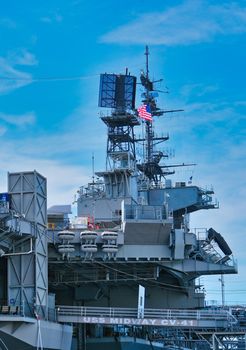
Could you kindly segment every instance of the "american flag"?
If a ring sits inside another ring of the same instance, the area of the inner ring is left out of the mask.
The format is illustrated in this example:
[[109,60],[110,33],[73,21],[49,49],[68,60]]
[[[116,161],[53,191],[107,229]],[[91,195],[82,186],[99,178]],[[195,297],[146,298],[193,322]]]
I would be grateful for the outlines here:
[[151,121],[152,123],[152,117],[151,110],[149,105],[144,104],[142,105],[138,108],[138,111],[139,117],[148,121]]

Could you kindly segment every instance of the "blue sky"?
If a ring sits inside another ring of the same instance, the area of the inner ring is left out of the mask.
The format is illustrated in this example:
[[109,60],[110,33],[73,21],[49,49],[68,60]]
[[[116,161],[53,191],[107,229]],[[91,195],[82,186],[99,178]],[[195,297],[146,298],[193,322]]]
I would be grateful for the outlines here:
[[[195,213],[191,222],[192,227],[212,227],[222,234],[231,246],[239,266],[239,275],[225,276],[226,301],[246,303],[245,213],[246,183],[245,144],[246,82],[246,1],[157,0],[152,3],[148,0],[92,1],[77,0],[27,1],[10,0],[1,6],[0,21],[0,126],[1,146],[0,169],[1,175],[0,186],[1,192],[6,190],[7,171],[22,171],[35,169],[48,178],[48,204],[71,203],[78,187],[86,182],[91,175],[91,157],[94,152],[96,170],[101,170],[105,167],[106,130],[99,118],[98,97],[99,74],[103,72],[116,73],[124,72],[126,67],[137,77],[144,66],[144,50],[147,43],[150,48],[150,71],[153,78],[164,78],[164,82],[157,87],[164,90],[167,85],[169,93],[160,95],[159,102],[165,108],[184,108],[184,112],[154,121],[156,132],[169,132],[170,140],[164,145],[174,157],[171,162],[194,162],[198,164],[195,168],[177,170],[174,180],[187,181],[192,174],[194,183],[204,188],[213,186],[221,209]],[[221,300],[218,276],[211,279],[201,279],[207,282],[207,298]]]

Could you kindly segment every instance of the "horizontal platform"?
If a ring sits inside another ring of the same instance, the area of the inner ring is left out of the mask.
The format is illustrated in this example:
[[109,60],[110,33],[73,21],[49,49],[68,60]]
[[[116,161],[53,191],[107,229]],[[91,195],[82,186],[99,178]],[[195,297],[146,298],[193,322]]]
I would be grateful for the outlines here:
[[145,309],[143,317],[139,317],[137,309],[131,308],[117,308],[95,307],[63,306],[57,306],[57,314],[58,322],[100,324],[111,325],[109,324],[148,326],[154,326],[188,328],[197,328],[199,329],[204,328],[217,329],[227,327],[235,323],[236,319],[226,310],[185,310],[181,309],[177,310],[173,309]]
[[37,322],[36,318],[27,317],[18,315],[10,315],[0,314],[0,325],[3,322],[16,322],[31,323],[35,323]]

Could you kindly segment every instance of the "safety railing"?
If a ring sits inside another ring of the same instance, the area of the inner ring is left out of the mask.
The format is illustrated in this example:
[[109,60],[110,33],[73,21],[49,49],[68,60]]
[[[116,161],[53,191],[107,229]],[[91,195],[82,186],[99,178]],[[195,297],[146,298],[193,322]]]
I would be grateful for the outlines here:
[[[221,309],[215,310],[195,310],[173,309],[144,309],[144,318],[167,319],[180,320],[184,319],[186,320],[190,319],[197,320],[226,320],[233,323],[235,320],[235,318],[229,311]],[[57,315],[64,316],[100,317],[109,317],[132,318],[138,318],[138,308],[122,308],[100,307],[92,307],[70,306],[63,306],[59,305],[61,306],[57,306]]]
[[125,214],[123,219],[126,221],[133,220],[164,220],[167,218],[166,215],[166,208],[163,206],[158,206],[138,205],[125,205],[124,210],[124,214]]

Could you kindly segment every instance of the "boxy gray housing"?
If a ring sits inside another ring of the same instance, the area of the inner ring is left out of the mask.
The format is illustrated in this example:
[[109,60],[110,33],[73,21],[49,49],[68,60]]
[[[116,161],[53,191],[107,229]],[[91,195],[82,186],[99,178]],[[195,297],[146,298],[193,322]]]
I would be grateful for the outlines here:
[[15,305],[20,307],[24,315],[33,316],[38,315],[45,319],[47,318],[48,279],[48,268],[47,245],[46,229],[47,225],[47,183],[45,178],[36,171],[28,172],[8,173],[8,191],[10,195],[10,209],[16,213],[17,220],[19,216],[21,222],[26,221],[31,222],[29,232],[20,232],[21,239],[14,242],[15,248],[13,253],[7,257],[8,261],[8,301]]

